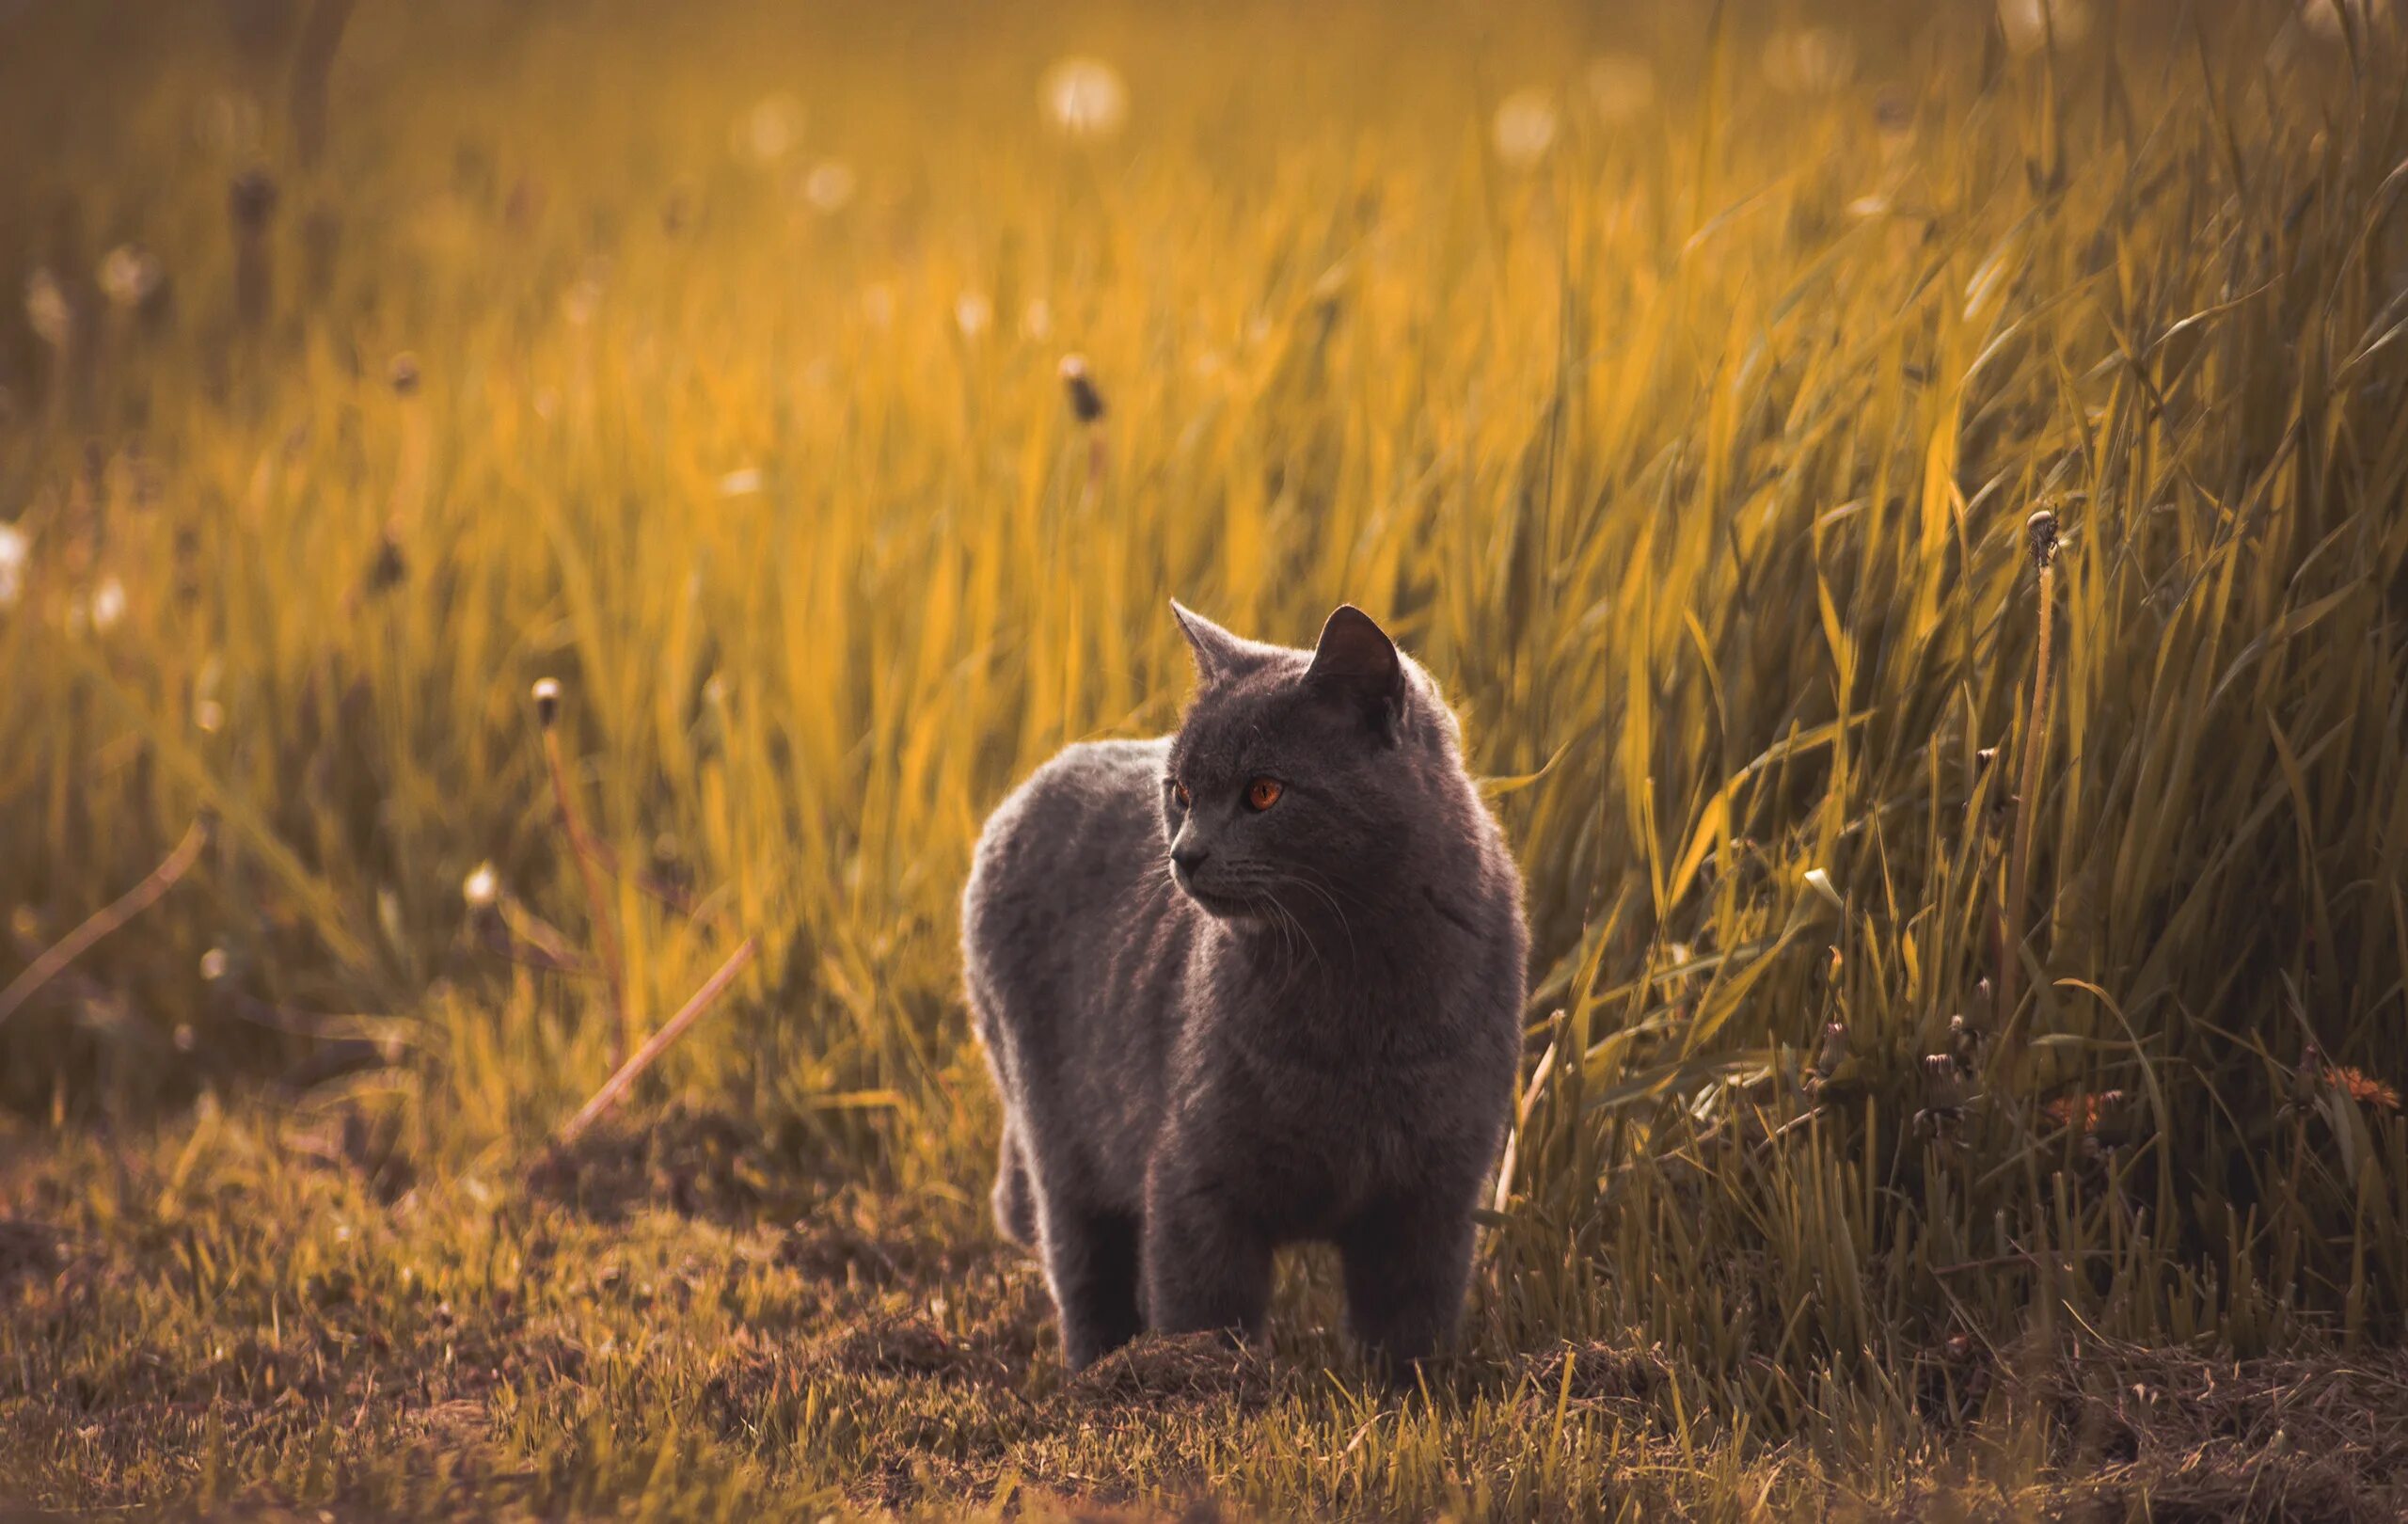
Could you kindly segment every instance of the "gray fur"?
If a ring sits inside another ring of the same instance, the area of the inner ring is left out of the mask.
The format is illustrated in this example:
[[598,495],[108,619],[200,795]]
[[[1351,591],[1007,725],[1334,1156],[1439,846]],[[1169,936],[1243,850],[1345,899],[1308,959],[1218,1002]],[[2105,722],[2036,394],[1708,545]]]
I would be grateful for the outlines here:
[[[1510,1119],[1528,942],[1515,865],[1463,763],[1457,728],[1434,682],[1357,610],[1340,608],[1312,652],[1245,642],[1173,604],[1196,654],[1199,688],[1176,737],[1074,745],[1038,770],[988,820],[963,899],[968,994],[1006,1110],[993,1204],[1000,1230],[1043,1257],[1070,1367],[1084,1366],[1143,1330],[1260,1332],[1275,1247],[1298,1240],[1333,1240],[1341,1251],[1351,1329],[1392,1371],[1431,1353],[1457,1323],[1467,1284],[1475,1207]],[[1285,786],[1275,803],[1257,813],[1245,794],[1258,776]]]

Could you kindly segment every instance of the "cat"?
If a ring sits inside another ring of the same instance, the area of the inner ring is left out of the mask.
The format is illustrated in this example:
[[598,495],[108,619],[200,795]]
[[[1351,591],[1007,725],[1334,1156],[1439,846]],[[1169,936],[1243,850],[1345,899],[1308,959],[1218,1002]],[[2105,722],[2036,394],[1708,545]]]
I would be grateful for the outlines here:
[[1354,606],[1333,611],[1310,652],[1244,640],[1173,602],[1194,656],[1197,690],[1174,737],[1074,744],[1038,770],[987,821],[962,899],[962,934],[969,1001],[1006,1113],[992,1205],[1002,1233],[1039,1253],[1058,1315],[1065,1363],[1079,1370],[1141,1333],[1217,1330],[1259,1340],[1278,1246],[1314,1239],[1339,1246],[1351,1333],[1391,1376],[1434,1353],[1458,1323],[1469,1280],[1476,1207],[1508,1127],[1520,1049],[1528,942],[1517,867],[1463,761],[1458,725],[1433,679]]

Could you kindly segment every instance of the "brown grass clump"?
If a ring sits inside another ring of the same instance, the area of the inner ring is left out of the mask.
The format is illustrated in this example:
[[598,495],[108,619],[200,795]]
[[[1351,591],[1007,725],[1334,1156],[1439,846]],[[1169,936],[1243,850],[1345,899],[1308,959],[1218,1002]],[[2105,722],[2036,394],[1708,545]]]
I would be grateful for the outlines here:
[[1148,1334],[1103,1357],[1071,1378],[1065,1392],[1071,1401],[1089,1407],[1157,1407],[1227,1402],[1259,1408],[1269,1397],[1273,1368],[1261,1350],[1215,1332],[1171,1336]]
[[1558,1348],[1525,1357],[1521,1364],[1538,1398],[1552,1401],[1560,1393],[1578,1403],[1650,1399],[1661,1389],[1667,1378],[1667,1367],[1660,1348],[1639,1349],[1593,1341],[1578,1343],[1567,1342]]
[[2056,1363],[2032,1384],[2031,1393],[2056,1409],[2070,1482],[2062,1499],[2063,1516],[2077,1519],[2143,1516],[2155,1520],[2276,1520],[2366,1524],[2408,1516],[2408,1353],[2391,1349],[2341,1358],[2216,1358],[2133,1347],[2097,1348]]
[[819,1195],[816,1169],[779,1151],[758,1131],[725,1114],[673,1105],[658,1115],[597,1125],[571,1143],[546,1150],[529,1169],[529,1183],[535,1195],[600,1220],[616,1222],[647,1206],[737,1225],[796,1213]]

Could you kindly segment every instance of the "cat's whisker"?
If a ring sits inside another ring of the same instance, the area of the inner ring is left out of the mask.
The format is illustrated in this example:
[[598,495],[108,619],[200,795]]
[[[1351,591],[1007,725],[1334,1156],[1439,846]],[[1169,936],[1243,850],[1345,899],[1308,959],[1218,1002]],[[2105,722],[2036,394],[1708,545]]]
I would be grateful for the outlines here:
[[1302,872],[1290,872],[1281,875],[1277,881],[1282,885],[1291,885],[1315,896],[1325,905],[1348,942],[1350,960],[1359,960],[1359,951],[1351,924],[1332,887],[1316,881]]

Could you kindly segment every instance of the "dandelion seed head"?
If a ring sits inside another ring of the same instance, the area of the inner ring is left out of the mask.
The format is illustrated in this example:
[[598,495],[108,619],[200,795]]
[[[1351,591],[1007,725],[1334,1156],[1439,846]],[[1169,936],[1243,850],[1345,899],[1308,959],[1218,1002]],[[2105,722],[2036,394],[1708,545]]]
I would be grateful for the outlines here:
[[214,699],[203,699],[195,704],[194,720],[197,728],[206,733],[214,734],[222,730],[225,717],[222,705]]
[[737,497],[757,494],[763,489],[764,474],[758,467],[743,467],[722,475],[717,485],[721,497]]
[[1653,104],[1656,93],[1654,70],[1646,59],[1630,54],[1605,54],[1591,61],[1584,79],[1591,106],[1600,120],[1608,124],[1625,122],[1638,117]]
[[492,864],[483,862],[466,877],[463,885],[463,898],[470,910],[483,910],[492,907],[498,900],[499,889],[498,875]]
[[779,92],[764,97],[737,117],[730,128],[731,148],[737,157],[762,167],[772,167],[785,158],[800,143],[806,120],[801,102],[790,93]]
[[103,579],[91,595],[89,605],[89,618],[93,632],[105,634],[121,621],[127,610],[127,595],[120,580],[113,575]]
[[251,167],[235,176],[230,183],[228,203],[230,214],[237,225],[246,232],[255,234],[262,230],[274,214],[279,198],[277,183],[264,168]]
[[1042,297],[1029,299],[1022,310],[1020,325],[1020,331],[1024,338],[1034,342],[1042,342],[1051,337],[1054,330],[1054,320],[1050,304]]
[[1492,120],[1492,145],[1500,162],[1514,169],[1530,169],[1545,158],[1559,135],[1559,115],[1553,96],[1546,89],[1533,87],[1513,91],[1499,103]]
[[2033,512],[2027,518],[2025,528],[2030,552],[2036,566],[2044,568],[2054,559],[2060,541],[2058,521],[2053,512],[2045,507]]
[[557,719],[561,696],[561,686],[555,678],[547,677],[537,681],[532,687],[531,693],[540,723],[547,727]]
[[853,198],[857,189],[857,178],[853,169],[844,161],[830,159],[816,164],[805,176],[802,183],[802,197],[814,210],[824,215],[831,215],[843,210]]
[[30,326],[43,342],[55,349],[65,349],[72,339],[73,324],[72,309],[58,279],[46,267],[36,269],[27,279],[25,291],[25,310]]
[[957,326],[965,339],[975,341],[986,333],[992,322],[992,305],[987,296],[975,291],[966,291],[958,296],[953,310]]
[[604,289],[599,281],[589,276],[575,282],[564,294],[562,300],[562,314],[572,325],[581,327],[591,323],[599,308]]
[[1063,357],[1058,365],[1058,374],[1065,387],[1074,417],[1083,424],[1093,424],[1102,418],[1106,410],[1106,404],[1095,384],[1084,355],[1073,353]]
[[136,309],[157,293],[165,279],[164,268],[156,257],[137,243],[123,243],[112,248],[102,258],[96,273],[97,283],[109,303],[121,310]]
[[30,539],[15,523],[0,523],[0,610],[11,607],[21,598],[24,590],[24,577],[30,555]]
[[1130,99],[1121,76],[1110,64],[1090,56],[1071,56],[1060,60],[1047,70],[1040,84],[1040,102],[1047,119],[1056,131],[1069,137],[1101,140],[1117,135],[1125,123]]
[[229,971],[230,961],[229,954],[223,946],[213,945],[202,953],[198,962],[199,976],[205,981],[214,982],[223,979]]

